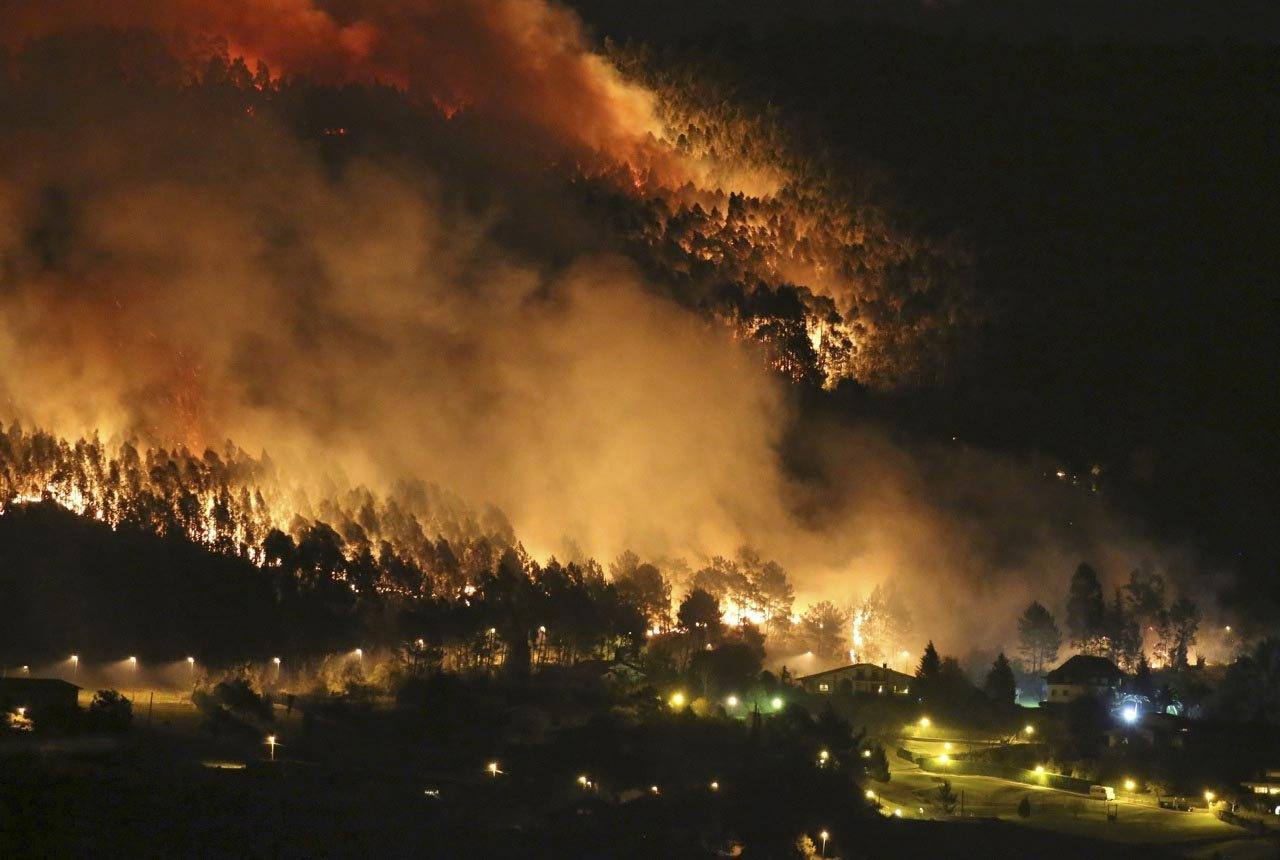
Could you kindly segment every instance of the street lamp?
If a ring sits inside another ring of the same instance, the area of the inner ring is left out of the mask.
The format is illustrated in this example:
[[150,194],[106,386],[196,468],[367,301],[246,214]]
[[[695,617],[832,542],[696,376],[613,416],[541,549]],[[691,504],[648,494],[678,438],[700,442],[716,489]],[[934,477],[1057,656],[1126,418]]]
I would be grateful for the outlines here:
[[819,756],[820,762],[825,763],[829,760],[830,754],[828,750],[824,749],[819,752]]
[[268,735],[265,741],[269,748],[270,760],[274,762],[275,753],[275,749],[277,745],[277,737],[274,735]]
[[1134,779],[1130,778],[1126,778],[1123,783],[1125,790],[1131,792],[1135,791],[1136,787],[1136,783]]
[[821,852],[821,856],[825,857],[826,846],[829,836],[828,832],[826,830],[822,830],[819,835],[822,843]]
[[70,662],[72,663],[73,667],[73,675],[78,677],[79,655],[73,654],[70,658]]
[[1034,772],[1039,775],[1043,775],[1045,772],[1045,767],[1042,765],[1035,765]]
[[486,765],[486,770],[495,780],[497,776],[501,772],[499,768],[499,763],[496,761],[491,761]]
[[918,723],[919,727],[924,728],[929,728],[931,725],[931,720],[926,716],[924,716],[919,719]]
[[655,796],[660,794],[659,786],[655,784],[650,786],[650,792]]
[[136,672],[138,667],[138,658],[135,656],[131,656],[127,659],[132,669]]
[[1033,735],[1035,732],[1035,728],[1033,725],[1027,724],[1024,729],[1025,734],[1029,736]]
[[685,697],[683,693],[677,691],[671,695],[669,702],[672,708],[682,708],[685,702]]
[[1206,790],[1204,793],[1204,796],[1211,809],[1217,795],[1211,790]]
[[712,781],[709,786],[710,790],[714,792],[719,790],[719,785],[718,781]]
[[776,696],[772,698],[771,703],[772,706],[775,711],[780,710],[783,706],[783,699]]
[[736,708],[739,703],[739,698],[735,695],[729,695],[726,700],[726,705],[730,708]]
[[867,789],[864,794],[865,798],[868,800],[875,800],[877,797],[875,790]]

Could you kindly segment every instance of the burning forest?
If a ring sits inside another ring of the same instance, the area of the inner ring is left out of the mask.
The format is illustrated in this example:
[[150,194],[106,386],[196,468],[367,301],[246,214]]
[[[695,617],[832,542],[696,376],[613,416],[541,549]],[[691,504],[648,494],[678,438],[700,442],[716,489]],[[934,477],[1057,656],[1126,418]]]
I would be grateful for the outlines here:
[[[1214,423],[1169,421],[1167,372],[1205,384],[1168,342],[1194,343],[1198,324],[1161,326],[1149,355],[1127,343],[1194,265],[1135,289],[1145,232],[1183,218],[1163,173],[1145,211],[1112,187],[1151,177],[1126,153],[1155,144],[1183,94],[1152,110],[1158,126],[1093,138],[1080,123],[1143,65],[1123,53],[912,35],[840,4],[716,6],[712,31],[671,41],[627,5],[550,0],[0,0],[0,773],[0,856],[117,853],[235,856],[737,857],[1016,856],[1043,853],[1042,826],[1073,856],[1103,856],[1095,842],[1188,847],[1200,856],[1280,817],[1272,760],[1280,717],[1272,604],[1248,592],[1245,529],[1180,529],[1171,508],[1214,504],[1197,475],[1240,465]],[[965,4],[924,5],[939,19],[969,14]],[[1064,55],[1101,66],[1077,81]]]

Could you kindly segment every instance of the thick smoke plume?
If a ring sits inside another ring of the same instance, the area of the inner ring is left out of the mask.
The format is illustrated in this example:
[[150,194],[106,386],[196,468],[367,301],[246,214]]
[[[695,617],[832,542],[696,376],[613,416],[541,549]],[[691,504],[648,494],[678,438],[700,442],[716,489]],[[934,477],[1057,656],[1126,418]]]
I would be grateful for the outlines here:
[[220,51],[244,58],[251,68],[263,62],[272,74],[300,75],[323,83],[390,83],[448,112],[475,110],[512,122],[514,134],[536,133],[578,157],[599,149],[614,161],[657,171],[676,186],[699,176],[693,164],[657,146],[653,136],[661,132],[652,91],[624,80],[614,67],[587,49],[579,20],[570,11],[539,0],[370,0],[317,4],[308,0],[215,0],[128,0],[118,3],[71,0],[54,4],[7,3],[0,6],[7,24],[4,38],[13,50],[41,37],[91,25],[143,30],[161,35],[180,61],[197,65]]
[[[651,97],[584,48],[578,24],[567,12],[528,0],[313,5],[273,2],[0,5],[13,58],[0,155],[0,396],[6,415],[71,436],[92,432],[200,447],[229,438],[297,475],[386,485],[402,475],[421,476],[504,510],[533,553],[611,555],[629,546],[645,557],[701,559],[749,543],[789,567],[802,598],[864,596],[877,582],[895,581],[911,596],[920,631],[959,651],[971,641],[1010,646],[1013,615],[1033,595],[1056,602],[1074,565],[1085,556],[1116,578],[1150,556],[1176,569],[1185,559],[1136,539],[1091,497],[1067,493],[1043,478],[1043,464],[1014,463],[965,448],[904,447],[879,430],[812,426],[757,347],[670,299],[538,178],[538,165],[505,165],[531,152],[494,132],[504,118],[543,136],[562,152],[603,150],[616,162],[649,151],[654,123]],[[313,129],[286,110],[257,109],[236,87],[188,84],[187,67],[221,35],[230,49],[283,72],[335,83],[383,81],[493,119],[449,140],[475,142],[431,160],[393,148],[330,147],[347,129]],[[63,26],[86,21],[152,35],[65,34]],[[784,464],[784,448],[799,443],[811,461],[802,478]],[[154,57],[144,74],[119,63],[122,37],[132,59]]]

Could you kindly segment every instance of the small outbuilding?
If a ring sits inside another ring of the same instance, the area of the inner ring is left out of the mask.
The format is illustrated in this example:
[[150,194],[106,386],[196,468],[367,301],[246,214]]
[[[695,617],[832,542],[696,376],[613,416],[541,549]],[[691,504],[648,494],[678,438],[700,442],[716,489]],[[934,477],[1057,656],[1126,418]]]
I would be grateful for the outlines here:
[[62,715],[75,712],[78,708],[79,687],[61,679],[21,677],[0,677],[0,714],[6,715],[20,712],[27,718],[38,723],[41,717],[48,715]]

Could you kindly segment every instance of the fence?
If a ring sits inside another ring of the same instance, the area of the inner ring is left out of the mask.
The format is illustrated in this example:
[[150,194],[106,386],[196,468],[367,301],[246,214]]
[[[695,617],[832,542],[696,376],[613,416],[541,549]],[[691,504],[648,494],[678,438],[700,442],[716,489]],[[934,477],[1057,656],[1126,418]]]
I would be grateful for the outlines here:
[[969,775],[993,777],[1087,795],[1092,784],[1090,781],[1048,772],[1039,772],[992,763],[972,761],[960,758],[950,758],[944,761],[934,756],[917,756],[914,760],[922,769],[941,774],[951,773]]

